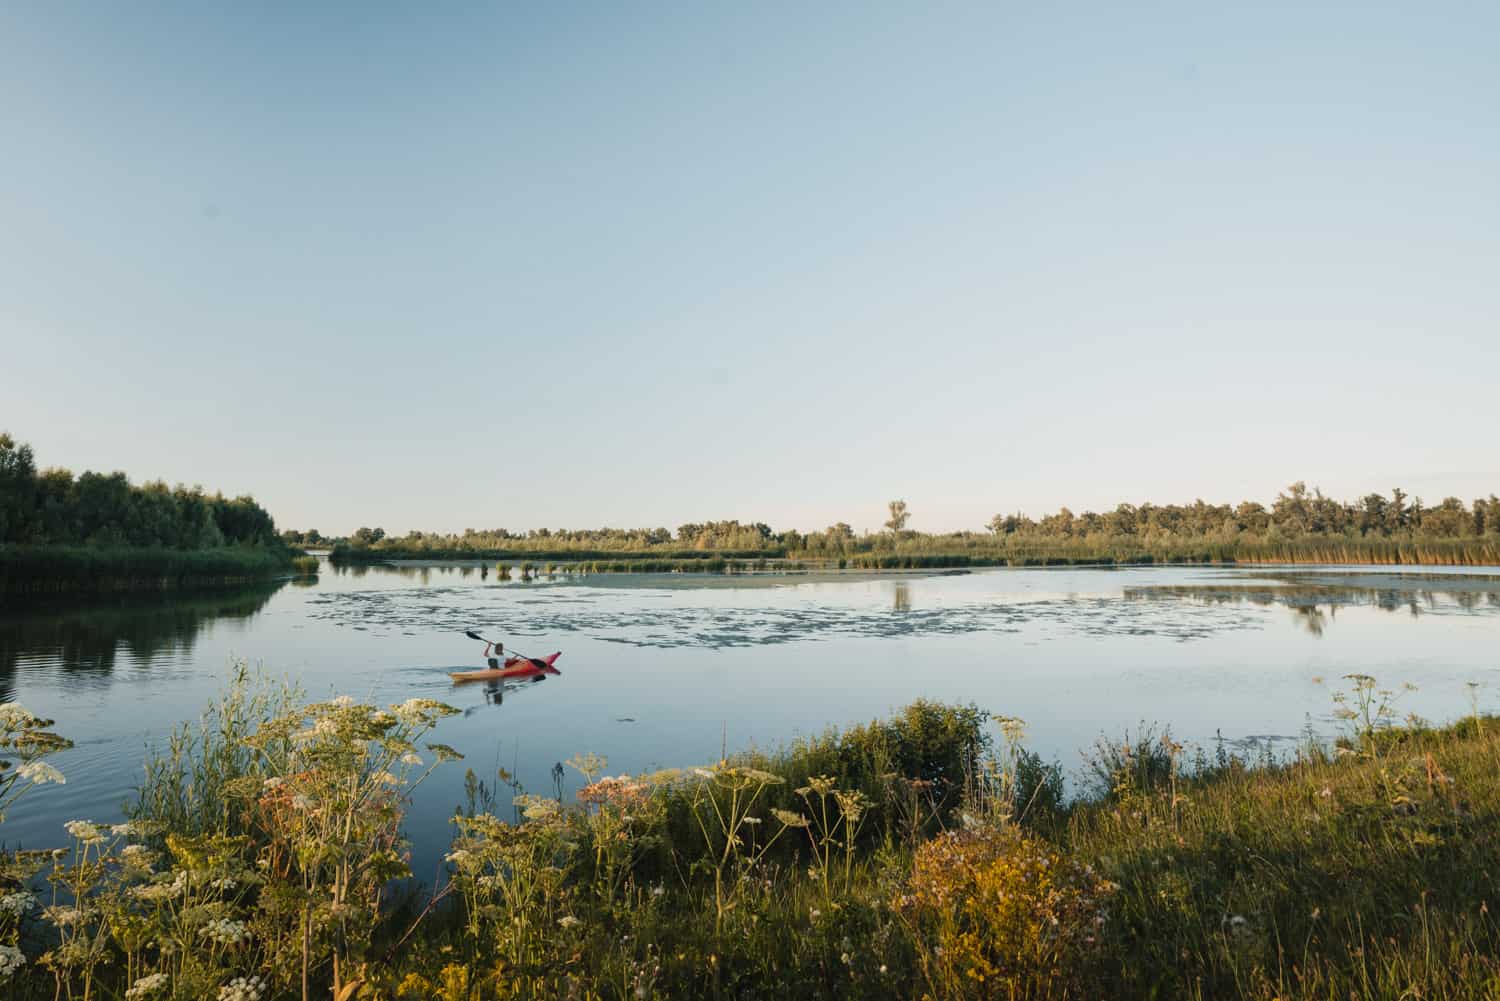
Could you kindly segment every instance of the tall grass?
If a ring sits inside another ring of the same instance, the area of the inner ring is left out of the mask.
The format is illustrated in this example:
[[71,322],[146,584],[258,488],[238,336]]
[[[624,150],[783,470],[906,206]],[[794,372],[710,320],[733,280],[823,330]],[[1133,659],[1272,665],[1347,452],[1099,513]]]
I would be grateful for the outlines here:
[[[398,825],[412,786],[453,752],[418,740],[448,709],[420,699],[384,710],[340,699],[303,708],[296,692],[241,673],[200,722],[180,730],[150,764],[127,830],[70,823],[71,855],[8,857],[0,874],[0,972],[11,997],[284,999],[677,998],[1493,998],[1500,974],[1500,931],[1488,908],[1500,883],[1500,721],[1479,716],[1439,730],[1397,720],[1395,694],[1358,675],[1334,708],[1349,729],[1335,745],[1309,743],[1291,759],[1248,762],[1223,748],[1193,756],[1166,731],[1146,726],[1124,740],[1102,740],[1091,759],[1092,788],[1072,803],[1061,800],[1059,771],[1025,749],[1021,721],[989,718],[974,707],[917,702],[891,718],[714,763],[638,776],[609,776],[605,759],[585,754],[568,763],[586,782],[576,797],[519,795],[512,823],[491,782],[470,774],[471,806],[457,815],[445,880],[420,907],[389,907],[388,878],[406,874]],[[67,895],[42,912],[21,884],[28,868],[45,872]],[[14,712],[2,717],[12,744],[47,724]]]
[[287,573],[292,564],[288,553],[275,548],[245,547],[223,547],[193,550],[0,545],[0,594],[27,594],[149,591],[240,585]]

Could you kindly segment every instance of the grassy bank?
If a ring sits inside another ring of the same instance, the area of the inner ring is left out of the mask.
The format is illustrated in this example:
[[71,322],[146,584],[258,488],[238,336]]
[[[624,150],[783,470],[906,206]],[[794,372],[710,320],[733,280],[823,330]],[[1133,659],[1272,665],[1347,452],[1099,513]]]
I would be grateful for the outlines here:
[[516,561],[533,563],[537,572],[588,573],[717,573],[846,569],[885,570],[997,567],[1282,564],[1329,564],[1431,566],[1500,566],[1500,538],[1408,541],[1384,539],[1306,538],[1280,542],[1249,540],[1221,543],[1168,540],[1156,543],[1093,540],[1015,540],[1002,544],[990,540],[958,551],[932,551],[926,546],[898,542],[836,556],[806,551],[751,553],[702,552],[690,555],[638,553],[581,556],[567,551],[443,550],[439,557],[428,551],[395,547],[344,547],[334,550],[333,562],[346,566],[395,561],[479,560],[512,569]]
[[292,571],[291,552],[274,547],[222,547],[188,550],[151,548],[0,545],[0,594],[30,594],[147,591],[238,585],[266,579]]
[[[129,830],[69,824],[73,855],[13,858],[0,900],[0,939],[12,997],[459,999],[522,998],[1491,998],[1500,979],[1500,934],[1488,906],[1500,883],[1500,721],[1478,717],[1443,730],[1395,725],[1390,696],[1358,677],[1340,709],[1351,727],[1338,749],[1310,746],[1293,761],[1252,767],[1220,748],[1192,754],[1162,735],[1100,743],[1080,802],[1064,803],[1058,770],[1024,750],[1019,720],[992,721],[975,708],[916,703],[894,718],[698,768],[612,778],[591,754],[568,763],[585,784],[575,797],[525,794],[508,775],[471,777],[439,889],[392,899],[390,879],[406,872],[399,829],[409,790],[454,753],[425,739],[447,708],[419,699],[383,710],[342,700],[302,708],[296,692],[239,686],[152,763]],[[47,725],[8,709],[6,739],[29,763],[0,777],[0,808],[28,781],[46,780]],[[44,911],[14,881],[26,868],[43,870],[64,896]]]

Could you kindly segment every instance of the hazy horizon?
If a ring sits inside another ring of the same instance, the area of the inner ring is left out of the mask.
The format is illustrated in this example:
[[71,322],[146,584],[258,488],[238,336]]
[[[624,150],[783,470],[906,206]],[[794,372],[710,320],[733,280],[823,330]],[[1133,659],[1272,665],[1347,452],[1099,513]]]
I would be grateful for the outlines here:
[[980,529],[995,512],[1107,511],[1117,503],[1267,502],[1296,479],[1343,501],[1398,486],[1428,502],[1500,493],[1496,236],[1500,232],[1499,7],[1287,4],[1215,11],[1185,3],[1056,11],[1014,6],[825,6],[418,9],[50,6],[0,9],[0,78],[11,146],[0,166],[0,428],[34,445],[40,463],[253,494],[284,527],[327,532],[664,526],[727,517],[785,528],[878,527],[887,499],[906,498],[917,530]]

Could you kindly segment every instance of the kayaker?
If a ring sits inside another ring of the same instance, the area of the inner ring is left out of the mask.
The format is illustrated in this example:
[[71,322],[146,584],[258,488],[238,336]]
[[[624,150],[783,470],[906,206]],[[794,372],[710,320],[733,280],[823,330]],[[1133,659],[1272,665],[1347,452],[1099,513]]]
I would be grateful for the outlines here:
[[[487,641],[484,655],[487,660],[488,665],[492,670],[500,668],[498,656],[503,654],[503,644],[499,642],[492,643]],[[490,655],[493,647],[494,656]]]

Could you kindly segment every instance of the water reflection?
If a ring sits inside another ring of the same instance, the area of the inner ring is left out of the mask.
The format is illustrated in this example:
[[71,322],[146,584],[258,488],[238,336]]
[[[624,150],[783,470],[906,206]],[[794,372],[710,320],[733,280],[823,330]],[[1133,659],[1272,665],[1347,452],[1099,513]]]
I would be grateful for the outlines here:
[[907,582],[901,581],[894,584],[893,612],[907,612],[911,610],[911,600],[910,587]]
[[1242,583],[1165,584],[1123,588],[1123,596],[1128,600],[1158,600],[1164,598],[1177,598],[1210,605],[1248,604],[1266,607],[1278,605],[1290,608],[1296,621],[1311,635],[1320,636],[1335,621],[1338,608],[1350,606],[1372,607],[1389,612],[1405,612],[1412,617],[1453,611],[1472,612],[1487,608],[1500,609],[1500,585],[1495,578],[1482,576],[1403,574],[1314,575],[1290,573]]
[[65,671],[101,675],[112,672],[121,654],[141,664],[161,655],[190,653],[201,629],[218,619],[248,619],[256,615],[286,582],[276,582],[245,589],[184,594],[119,596],[80,603],[75,597],[66,601],[8,603],[0,615],[0,702],[13,700],[17,672],[23,662],[32,661],[60,667]]
[[[506,699],[532,688],[545,681],[551,676],[558,676],[561,672],[549,668],[546,672],[529,678],[486,682],[481,689],[485,705],[499,707],[505,704]],[[464,708],[464,716],[468,717],[485,706],[482,704]]]

